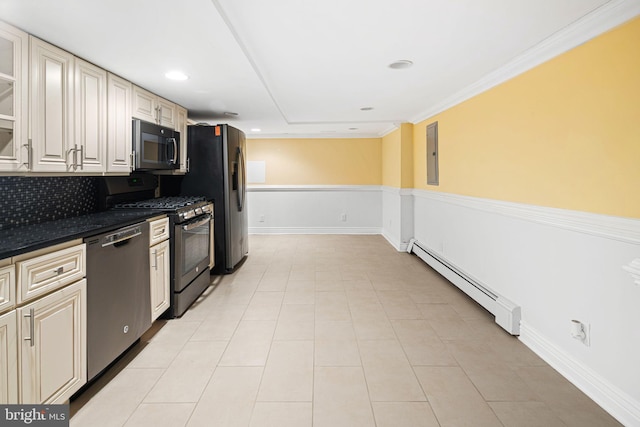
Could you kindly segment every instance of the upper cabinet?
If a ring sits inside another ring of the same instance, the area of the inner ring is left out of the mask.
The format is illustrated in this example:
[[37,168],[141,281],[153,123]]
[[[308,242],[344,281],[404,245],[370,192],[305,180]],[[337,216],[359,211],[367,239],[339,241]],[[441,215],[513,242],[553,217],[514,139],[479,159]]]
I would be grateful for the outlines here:
[[48,43],[31,36],[30,41],[30,72],[30,110],[31,142],[33,153],[32,171],[59,172],[67,172],[79,167],[78,151],[74,139],[74,61],[73,55]]
[[176,106],[176,125],[175,129],[180,132],[180,165],[179,172],[184,173],[188,172],[189,160],[187,150],[187,132],[188,128],[187,115],[187,111],[184,107]]
[[28,170],[29,153],[27,144],[28,132],[28,66],[29,60],[28,53],[29,43],[28,34],[21,31],[0,21],[0,172],[19,172]]
[[181,133],[181,167],[171,173],[184,173],[188,170],[187,145],[187,110],[131,83],[66,51],[0,21],[0,174],[84,174],[88,175],[129,174],[132,170],[132,118],[137,118],[177,130]]
[[133,87],[130,82],[110,73],[109,72],[107,82],[108,106],[107,123],[107,172],[128,173],[132,170],[132,116],[131,111]]
[[169,101],[139,87],[134,86],[133,91],[133,117],[174,129],[176,128],[176,105]]
[[107,72],[103,69],[98,67],[79,58],[75,58],[75,143],[72,150],[75,157],[71,167],[75,172],[105,172],[107,163]]

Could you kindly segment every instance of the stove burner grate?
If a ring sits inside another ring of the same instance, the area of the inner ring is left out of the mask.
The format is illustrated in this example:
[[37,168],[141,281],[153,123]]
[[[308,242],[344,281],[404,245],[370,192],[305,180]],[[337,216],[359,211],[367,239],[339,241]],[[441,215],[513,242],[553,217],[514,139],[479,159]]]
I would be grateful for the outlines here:
[[143,208],[152,209],[177,209],[185,207],[205,201],[205,197],[195,196],[176,196],[172,197],[165,197],[134,202],[122,203],[115,205],[115,208],[123,209],[128,208],[145,209]]

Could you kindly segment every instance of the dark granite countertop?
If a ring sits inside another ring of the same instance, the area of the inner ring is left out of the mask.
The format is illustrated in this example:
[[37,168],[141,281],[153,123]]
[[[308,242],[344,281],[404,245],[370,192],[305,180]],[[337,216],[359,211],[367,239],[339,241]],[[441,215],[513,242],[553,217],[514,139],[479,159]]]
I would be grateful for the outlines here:
[[0,230],[0,260],[75,239],[88,237],[106,232],[142,221],[155,216],[162,216],[163,214],[157,211],[143,210],[122,211],[112,210],[59,220],[4,230]]

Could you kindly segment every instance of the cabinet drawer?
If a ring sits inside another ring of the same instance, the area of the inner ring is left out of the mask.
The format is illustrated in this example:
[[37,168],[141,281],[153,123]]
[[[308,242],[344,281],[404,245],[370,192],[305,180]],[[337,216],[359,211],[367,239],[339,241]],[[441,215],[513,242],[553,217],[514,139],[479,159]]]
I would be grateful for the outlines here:
[[0,268],[0,313],[14,307],[15,305],[15,268],[13,264],[5,267]]
[[74,282],[84,277],[86,273],[86,246],[83,244],[46,254],[22,261],[16,263],[18,275],[17,282],[18,282],[17,303],[22,303]]
[[169,218],[164,218],[157,220],[150,222],[150,246],[163,241],[169,238]]

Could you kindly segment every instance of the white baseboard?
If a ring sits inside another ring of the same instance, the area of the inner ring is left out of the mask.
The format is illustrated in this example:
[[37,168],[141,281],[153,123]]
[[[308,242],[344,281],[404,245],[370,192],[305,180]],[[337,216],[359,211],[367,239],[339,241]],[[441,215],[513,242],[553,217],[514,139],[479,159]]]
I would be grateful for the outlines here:
[[355,234],[371,235],[369,234],[377,235],[382,234],[382,230],[379,228],[355,227],[309,227],[305,228],[291,227],[249,227],[249,234],[348,234],[354,235]]
[[549,341],[535,330],[522,321],[520,327],[520,334],[519,339],[528,347],[593,400],[625,426],[640,426],[640,403],[635,400],[611,384],[589,368],[585,366]]
[[406,252],[409,245],[408,243],[404,243],[400,242],[395,238],[391,236],[383,230],[380,231],[382,235],[388,242],[390,244],[398,251],[401,252]]

